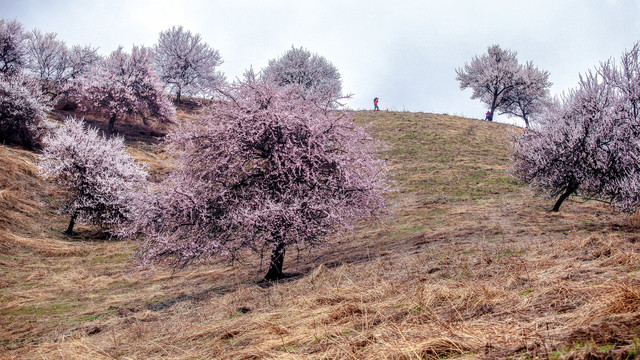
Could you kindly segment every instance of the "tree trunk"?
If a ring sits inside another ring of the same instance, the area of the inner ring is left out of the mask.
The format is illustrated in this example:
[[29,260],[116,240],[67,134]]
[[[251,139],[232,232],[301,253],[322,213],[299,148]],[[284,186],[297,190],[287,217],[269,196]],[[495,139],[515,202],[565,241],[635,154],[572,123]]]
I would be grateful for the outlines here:
[[112,115],[109,121],[108,126],[108,132],[112,134],[113,132],[114,134],[115,123],[116,119],[116,115]]
[[272,251],[270,263],[270,267],[267,273],[264,278],[265,280],[270,281],[281,279],[285,276],[282,271],[284,258],[286,249],[285,248],[285,244],[281,242],[277,242]]
[[182,102],[181,99],[181,91],[179,88],[177,91],[177,98],[176,96],[177,103],[181,103]]
[[577,186],[571,185],[569,185],[565,191],[558,199],[552,210],[554,212],[558,212],[560,207],[564,200],[577,190]]
[[73,214],[71,217],[68,227],[64,233],[68,235],[73,235],[73,228],[75,224],[75,220],[77,216],[77,214]]

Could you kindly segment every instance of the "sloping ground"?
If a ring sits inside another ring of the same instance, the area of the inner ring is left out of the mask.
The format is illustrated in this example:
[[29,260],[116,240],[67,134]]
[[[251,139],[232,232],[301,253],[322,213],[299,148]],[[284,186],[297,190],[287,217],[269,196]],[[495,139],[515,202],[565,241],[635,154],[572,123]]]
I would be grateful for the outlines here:
[[[129,260],[136,244],[104,240],[95,229],[81,228],[77,238],[64,238],[65,219],[54,216],[55,191],[35,177],[32,154],[0,146],[2,173],[0,193],[0,344],[8,358],[40,358],[109,359],[114,358],[251,359],[266,358],[305,359],[578,358],[635,358],[640,351],[640,235],[638,218],[614,213],[604,204],[571,198],[556,215],[547,211],[552,205],[506,175],[509,165],[509,138],[519,130],[503,125],[442,115],[393,112],[357,112],[357,120],[390,145],[382,155],[389,160],[398,191],[388,196],[395,215],[378,223],[364,223],[326,248],[291,251],[284,270],[301,275],[270,287],[257,284],[266,270],[258,256],[248,254],[237,260],[218,259],[174,273],[167,269],[138,272]],[[166,156],[153,145],[132,143],[132,153],[155,168],[163,166]]]

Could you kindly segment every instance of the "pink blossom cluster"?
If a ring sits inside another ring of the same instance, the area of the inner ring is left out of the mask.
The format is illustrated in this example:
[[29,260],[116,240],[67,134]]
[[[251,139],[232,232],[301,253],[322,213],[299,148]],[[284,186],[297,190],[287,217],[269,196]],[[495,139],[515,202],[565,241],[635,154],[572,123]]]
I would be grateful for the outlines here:
[[4,19],[0,19],[0,73],[7,74],[12,74],[18,72],[22,67],[24,63],[25,48],[23,43],[24,37],[24,30],[22,24],[15,20],[8,21]]
[[84,222],[98,225],[111,230],[126,226],[129,222],[141,216],[143,209],[139,207],[147,195],[148,188],[147,173],[144,166],[135,163],[126,151],[123,138],[119,137],[108,138],[101,136],[95,128],[85,127],[83,120],[69,116],[62,124],[43,139],[44,146],[38,164],[43,176],[55,182],[58,186],[66,191],[66,199],[59,208],[60,212],[71,217],[67,233],[72,234],[74,222]]

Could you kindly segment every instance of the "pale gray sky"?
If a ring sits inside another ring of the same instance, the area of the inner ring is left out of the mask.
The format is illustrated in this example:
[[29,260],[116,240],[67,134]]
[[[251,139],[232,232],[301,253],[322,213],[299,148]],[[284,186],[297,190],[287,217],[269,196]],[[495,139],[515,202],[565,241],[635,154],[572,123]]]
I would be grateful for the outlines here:
[[540,68],[550,72],[554,95],[577,85],[578,75],[611,57],[618,57],[640,39],[640,0],[506,0],[392,1],[370,0],[132,0],[0,0],[0,18],[20,20],[28,31],[36,27],[45,32],[54,32],[69,45],[88,44],[99,47],[102,54],[108,54],[120,45],[129,50],[133,44],[150,46],[157,42],[159,32],[178,25],[202,36],[203,40],[219,51],[224,61],[221,70],[232,81],[251,66],[258,70],[293,46],[306,48],[325,57],[337,67],[342,75],[344,91],[354,95],[347,105],[354,109],[370,109],[374,97],[379,97],[381,109],[431,112],[482,118],[486,110],[480,102],[470,99],[471,90],[459,91],[455,70],[476,55],[485,53],[489,45],[496,44],[517,52],[520,62],[531,60]]

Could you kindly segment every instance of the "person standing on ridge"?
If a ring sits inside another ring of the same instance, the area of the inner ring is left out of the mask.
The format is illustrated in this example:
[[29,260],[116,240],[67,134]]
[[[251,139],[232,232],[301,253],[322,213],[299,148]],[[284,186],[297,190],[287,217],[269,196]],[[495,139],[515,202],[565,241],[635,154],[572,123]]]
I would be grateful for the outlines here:
[[379,101],[378,97],[375,97],[373,101],[374,103],[374,111],[380,111],[379,107],[378,106],[378,99]]

